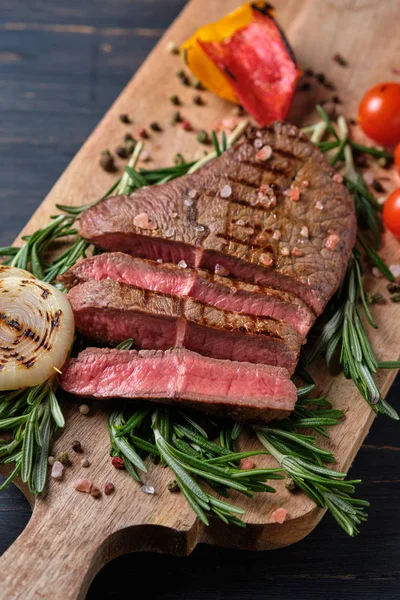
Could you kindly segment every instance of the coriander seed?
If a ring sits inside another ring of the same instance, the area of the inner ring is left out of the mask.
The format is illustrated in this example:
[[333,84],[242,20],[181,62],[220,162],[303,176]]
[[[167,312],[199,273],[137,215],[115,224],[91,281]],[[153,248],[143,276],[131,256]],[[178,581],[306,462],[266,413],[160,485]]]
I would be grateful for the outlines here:
[[204,130],[199,130],[196,137],[197,141],[198,141],[203,144],[207,144],[211,141],[210,140],[208,133]]

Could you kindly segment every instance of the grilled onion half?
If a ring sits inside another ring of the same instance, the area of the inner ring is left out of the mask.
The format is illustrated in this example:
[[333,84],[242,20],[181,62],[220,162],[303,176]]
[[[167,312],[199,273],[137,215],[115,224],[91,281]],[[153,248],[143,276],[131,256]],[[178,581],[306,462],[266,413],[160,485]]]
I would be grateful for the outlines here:
[[11,390],[34,386],[42,383],[61,369],[66,360],[74,338],[74,319],[72,309],[65,295],[51,285],[38,280],[28,272],[12,267],[0,266],[0,391]]

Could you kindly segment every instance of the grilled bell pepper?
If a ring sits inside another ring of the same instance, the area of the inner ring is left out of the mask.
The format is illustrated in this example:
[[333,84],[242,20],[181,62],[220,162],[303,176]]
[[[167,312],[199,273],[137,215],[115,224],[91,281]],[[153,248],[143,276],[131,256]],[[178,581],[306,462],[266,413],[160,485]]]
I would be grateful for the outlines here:
[[301,73],[298,67],[293,53],[281,29],[274,19],[272,6],[264,2],[249,2],[224,17],[219,21],[202,27],[181,46],[181,53],[187,65],[206,88],[225,99],[243,105],[261,125],[285,118],[289,109],[295,88],[296,81]]

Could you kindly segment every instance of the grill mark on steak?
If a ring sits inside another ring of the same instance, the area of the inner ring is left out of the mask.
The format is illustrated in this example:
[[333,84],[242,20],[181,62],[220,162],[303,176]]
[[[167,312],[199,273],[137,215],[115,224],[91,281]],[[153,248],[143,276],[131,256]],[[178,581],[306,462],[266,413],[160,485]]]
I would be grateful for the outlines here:
[[[257,132],[262,137],[252,137],[226,152],[199,171],[162,185],[137,190],[130,199],[124,197],[108,198],[85,212],[81,218],[81,235],[98,246],[110,250],[120,249],[141,257],[176,262],[183,260],[190,266],[205,268],[212,271],[217,263],[227,268],[232,276],[256,284],[291,292],[307,304],[316,315],[320,314],[342,280],[355,239],[356,227],[354,208],[348,192],[344,186],[332,180],[334,172],[318,149],[292,126],[276,123]],[[268,211],[248,204],[257,184],[276,185],[277,206]],[[238,236],[231,222],[242,218],[253,229],[260,225],[257,235],[247,237],[242,244],[237,241]],[[158,226],[156,230],[144,230],[133,226],[133,219],[141,212],[147,212]],[[255,138],[272,147],[272,157],[265,164],[256,160]],[[262,263],[263,251],[268,244],[274,249],[274,268],[269,267]],[[190,212],[184,204],[185,193],[191,189],[197,190],[197,198]],[[282,193],[292,184],[300,189],[300,199],[297,203]],[[341,239],[334,250],[327,249],[324,242],[334,232]],[[232,196],[227,199],[220,198],[219,192],[226,183],[232,186]],[[280,240],[272,243],[270,231],[278,227],[282,235]],[[309,239],[301,238],[300,231],[305,225],[310,233]],[[301,256],[292,255],[292,250],[297,247],[301,249]],[[319,200],[325,209],[320,211],[314,207]],[[246,181],[249,185],[235,183],[233,179]],[[308,181],[308,187],[301,189],[302,180]],[[173,235],[165,235],[170,228],[174,229]],[[170,217],[173,212],[178,214],[177,218]]]
[[75,358],[68,360],[59,379],[59,383],[64,390],[78,396],[108,399],[117,397],[129,399],[144,399],[193,408],[213,414],[233,417],[242,421],[265,422],[273,418],[284,418],[293,410],[297,399],[296,389],[285,369],[264,365],[212,359],[184,349],[174,349],[163,352],[158,350],[125,351],[113,349],[87,348]]
[[114,344],[118,343],[131,336],[137,345],[143,348],[154,348],[163,350],[180,345],[205,355],[220,359],[243,360],[286,367],[291,374],[296,364],[302,340],[301,336],[290,326],[281,321],[275,321],[268,317],[255,317],[222,310],[189,298],[183,298],[140,289],[110,280],[84,282],[73,288],[68,295],[74,314],[76,329],[87,337]]

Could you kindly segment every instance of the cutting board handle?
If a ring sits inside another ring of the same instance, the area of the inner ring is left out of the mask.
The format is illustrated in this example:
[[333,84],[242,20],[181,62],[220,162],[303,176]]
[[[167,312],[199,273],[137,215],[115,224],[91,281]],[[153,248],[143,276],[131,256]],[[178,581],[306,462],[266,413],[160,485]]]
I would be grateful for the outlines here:
[[0,559],[0,594],[3,599],[14,600],[84,600],[92,579],[107,561],[106,555],[107,540],[96,527],[91,527],[91,523],[85,521],[85,514],[77,524],[76,519],[66,516],[65,520],[49,521],[47,513],[42,520],[39,514],[34,513],[26,528]]

